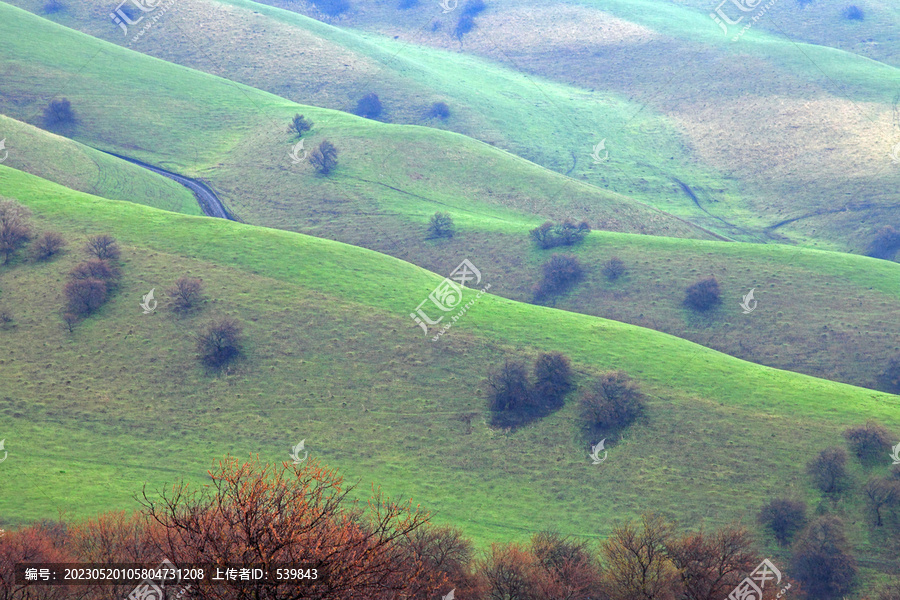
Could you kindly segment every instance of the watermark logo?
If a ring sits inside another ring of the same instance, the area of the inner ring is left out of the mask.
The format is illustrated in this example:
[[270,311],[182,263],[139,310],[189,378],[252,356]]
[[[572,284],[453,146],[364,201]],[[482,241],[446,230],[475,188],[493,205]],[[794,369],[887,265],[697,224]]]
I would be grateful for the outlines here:
[[[893,461],[891,464],[896,465],[900,464],[900,443],[896,444],[892,449],[891,457]],[[2,448],[2,442],[0,442],[0,448]]]
[[[458,308],[462,302],[463,290],[466,284],[474,280],[474,284],[478,285],[482,279],[481,272],[466,258],[452,273],[439,284],[431,294],[417,306],[414,313],[409,315],[428,336],[428,325],[438,325],[446,315],[442,315],[436,319],[432,319],[422,307],[429,299],[440,311],[450,312]],[[451,317],[451,323],[446,323],[431,341],[435,341],[451,327],[491,286],[488,284],[477,294],[476,298],[470,301]]]
[[754,292],[755,288],[752,288],[743,298],[742,302],[740,304],[744,314],[748,314],[752,312],[757,306],[758,302],[754,298]]
[[[769,559],[765,559],[757,568],[734,589],[728,597],[728,600],[762,600],[763,596],[763,590],[770,581],[774,580],[774,586],[778,585],[782,579],[782,575]],[[781,589],[776,598],[780,598],[792,587],[788,583],[786,587]]]
[[152,288],[147,294],[142,297],[142,301],[140,305],[143,310],[143,314],[149,314],[153,312],[157,307],[158,303],[154,298],[154,294],[155,288]]
[[[305,439],[299,443],[295,446],[294,446],[290,455],[293,460],[293,464],[299,464],[308,458],[308,451],[305,451]],[[305,453],[302,458],[298,457],[301,451]]]
[[128,26],[137,24],[143,20],[145,15],[138,16],[134,21],[125,10],[124,6],[129,3],[134,6],[143,13],[148,13],[158,8],[159,0],[123,0],[110,15],[114,23],[118,25],[123,31],[124,35],[128,36]]
[[[757,11],[743,27],[739,33],[732,38],[732,41],[736,41],[759,20],[774,5],[777,0],[771,0],[765,5],[760,8],[758,7],[763,0],[722,0],[716,8],[709,15],[714,22],[720,27],[725,35],[729,35],[729,26],[737,25],[742,22],[747,14],[752,12]],[[729,12],[738,18],[733,19],[721,8],[728,3],[735,6],[737,11],[729,7]]]
[[[592,446],[590,456],[593,465],[600,464],[606,460],[609,452],[604,449],[605,438],[597,444]],[[599,457],[599,452],[604,450],[604,454],[602,458]]]
[[447,595],[443,596],[442,595],[442,600],[454,600],[455,594],[455,588],[453,588]]
[[1,463],[7,459],[8,453],[5,449],[4,445],[5,443],[5,439],[1,440],[0,441],[0,451],[3,451],[3,456],[1,460],[0,458],[0,463]]
[[[892,149],[891,153],[889,155],[893,163],[894,162],[900,164],[900,141]],[[2,145],[0,145],[0,148],[2,148]]]
[[[604,149],[606,149],[605,142],[605,137],[597,145],[593,146],[593,150],[590,156],[591,156],[595,164],[599,164],[609,159],[609,152]],[[606,151],[603,157],[599,156],[601,151]]]
[[439,4],[442,9],[442,13],[445,14],[451,12],[457,8],[458,4],[458,0],[442,0]]
[[0,157],[0,163],[4,162],[8,156],[8,151],[5,146],[6,138],[3,138],[0,142],[0,149],[3,153],[2,157]]
[[[154,571],[153,575],[158,575],[158,577],[145,579],[133,589],[125,600],[154,600],[168,598],[166,590],[167,585],[176,585],[180,582],[180,578],[172,579],[179,573],[174,564],[165,558]],[[183,589],[179,596],[185,591]]]
[[[110,15],[114,23],[120,27],[123,31],[123,35],[128,36],[129,32],[129,26],[136,25],[145,19],[152,12],[157,11],[149,22],[145,24],[139,32],[129,40],[127,45],[129,46],[141,38],[167,11],[174,4],[175,0],[169,0],[165,6],[160,6],[161,0],[123,0]],[[136,13],[132,10],[125,11],[126,5],[135,6],[140,13]]]
[[[296,164],[303,162],[308,156],[308,152],[304,148],[304,140],[301,139],[298,143],[293,146],[292,150],[289,155],[293,163]],[[302,150],[302,156],[299,155]]]

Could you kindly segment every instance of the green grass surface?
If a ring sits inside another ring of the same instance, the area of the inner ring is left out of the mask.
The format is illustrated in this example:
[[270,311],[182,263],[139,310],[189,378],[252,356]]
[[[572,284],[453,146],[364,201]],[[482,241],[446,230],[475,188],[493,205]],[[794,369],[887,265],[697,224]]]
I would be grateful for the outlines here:
[[[583,315],[517,303],[487,294],[438,343],[427,340],[407,315],[442,278],[407,263],[366,250],[298,234],[173,213],[74,192],[19,171],[0,167],[2,193],[31,207],[37,229],[56,228],[71,241],[68,253],[44,265],[18,259],[0,271],[0,307],[11,307],[16,327],[0,330],[0,427],[10,455],[0,468],[0,513],[6,526],[64,511],[72,518],[135,505],[131,497],[145,482],[153,489],[181,477],[200,480],[212,461],[226,453],[282,461],[295,443],[304,438],[312,456],[338,468],[365,491],[373,480],[394,497],[411,497],[478,540],[518,539],[543,526],[593,538],[605,535],[616,520],[655,508],[691,527],[744,519],[772,496],[793,493],[819,503],[802,472],[805,461],[824,446],[841,444],[840,430],[871,418],[900,429],[900,397],[755,365],[661,333]],[[562,411],[517,432],[492,431],[485,424],[483,383],[487,370],[504,358],[559,350],[571,356],[582,387],[603,369],[622,368],[638,379],[650,395],[648,419],[630,430],[601,466],[590,465],[572,397]],[[111,232],[123,244],[123,284],[110,302],[68,334],[59,319],[65,273],[80,259],[78,247],[87,234]],[[245,324],[246,356],[227,373],[211,374],[198,367],[190,334],[217,313],[235,316]],[[145,316],[137,304],[152,286],[160,292],[178,277],[187,274],[204,278],[209,300],[197,314],[180,317],[172,312],[163,292],[158,310]],[[855,550],[879,569],[893,547],[866,531],[858,488],[833,510],[846,517]],[[857,486],[866,477],[861,467],[852,467]],[[801,257],[815,262],[819,254],[800,250]],[[460,418],[474,412],[469,430]]]
[[[221,196],[229,208],[248,222],[334,239],[396,256],[437,273],[447,273],[465,256],[491,273],[494,294],[527,302],[549,252],[536,251],[526,233],[545,218],[582,217],[603,229],[678,237],[707,235],[665,214],[551,172],[464,136],[413,126],[386,125],[327,110],[295,105],[274,96],[117,48],[7,7],[6,23],[34,28],[35,34],[10,51],[9,77],[7,110],[36,115],[53,90],[66,89],[80,118],[69,136],[206,180]],[[594,236],[575,251],[588,268],[586,282],[556,303],[558,307],[650,327],[756,362],[875,388],[889,360],[897,354],[897,266],[851,256],[830,255],[793,262],[796,251],[758,245],[696,244],[692,241],[629,236]],[[284,130],[294,112],[304,112],[317,123],[304,140],[308,149],[325,137],[335,142],[341,152],[339,169],[329,178],[317,177],[307,163],[293,165],[288,154],[296,139]],[[714,273],[724,285],[725,305],[710,316],[695,319],[681,305],[684,288],[699,277]],[[438,210],[452,212],[459,234],[450,241],[426,240],[425,228],[429,215]],[[631,275],[615,286],[604,283],[599,266],[614,253],[627,261]],[[755,315],[742,315],[738,302],[753,287],[762,303]],[[86,61],[76,69],[56,57],[74,55],[79,47]],[[133,185],[113,171],[104,178],[123,187]],[[864,280],[839,274],[856,270],[874,274]],[[106,88],[104,103],[92,102],[94,89]],[[140,111],[118,110],[138,103]],[[42,77],[24,76],[25,72],[41,72]]]
[[34,174],[72,189],[112,199],[126,200],[171,211],[194,215],[203,214],[193,194],[183,186],[169,179],[71,140],[7,117],[0,114],[0,137],[7,140],[8,157],[4,165]]

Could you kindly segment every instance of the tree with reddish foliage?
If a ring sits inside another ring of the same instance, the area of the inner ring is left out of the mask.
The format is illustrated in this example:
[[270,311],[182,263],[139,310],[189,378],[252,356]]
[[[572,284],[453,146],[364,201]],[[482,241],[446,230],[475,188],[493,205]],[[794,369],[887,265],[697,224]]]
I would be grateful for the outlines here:
[[53,586],[39,585],[35,583],[21,584],[15,582],[15,565],[23,562],[46,563],[59,563],[74,562],[73,557],[62,548],[57,532],[42,523],[14,531],[7,531],[0,538],[0,600],[70,600],[79,598],[79,586]]
[[699,532],[675,539],[667,544],[666,551],[678,571],[685,600],[723,600],[747,576],[752,572],[763,559],[753,548],[752,536],[746,528],[738,526],[729,526],[710,535]]
[[121,271],[106,260],[94,259],[77,264],[70,272],[69,277],[73,280],[80,280],[95,279],[103,281],[110,290],[116,286],[121,275]]
[[92,313],[102,306],[106,300],[107,296],[107,286],[105,282],[98,279],[89,278],[69,281],[64,288],[64,292],[67,299],[67,312],[77,316],[83,317]]
[[240,582],[234,586],[200,584],[199,592],[206,599],[263,598],[274,600],[345,600],[349,598],[427,598],[449,589],[445,574],[427,569],[428,558],[411,551],[409,540],[428,523],[428,515],[414,510],[410,503],[397,504],[375,490],[366,510],[344,506],[350,487],[345,486],[341,477],[311,459],[297,465],[286,463],[276,466],[261,463],[258,459],[243,463],[228,457],[209,473],[209,485],[195,487],[183,483],[152,497],[144,491],[142,503],[148,517],[161,528],[157,541],[160,554],[177,564],[256,564],[273,573],[277,564],[294,564],[317,570],[317,580]]

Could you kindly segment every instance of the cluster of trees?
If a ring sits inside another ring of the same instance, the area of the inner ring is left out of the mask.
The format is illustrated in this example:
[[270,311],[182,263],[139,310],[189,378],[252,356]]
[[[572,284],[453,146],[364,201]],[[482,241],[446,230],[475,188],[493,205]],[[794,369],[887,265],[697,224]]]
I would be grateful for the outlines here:
[[548,249],[560,246],[571,246],[581,241],[591,230],[590,226],[586,221],[576,224],[571,219],[566,219],[565,221],[555,224],[549,220],[540,226],[530,231],[530,235],[541,249]]
[[[747,528],[732,524],[713,531],[679,531],[675,524],[654,513],[618,525],[600,545],[543,530],[524,542],[495,544],[480,554],[457,529],[432,524],[429,515],[408,503],[397,503],[375,490],[370,502],[361,506],[347,500],[352,491],[336,472],[311,459],[299,464],[262,464],[258,458],[243,463],[229,456],[209,472],[209,485],[197,487],[183,483],[141,496],[141,510],[133,514],[112,513],[81,523],[50,522],[10,531],[0,538],[0,593],[5,599],[126,597],[133,586],[102,587],[89,585],[42,587],[14,583],[15,563],[157,563],[164,557],[176,564],[256,564],[272,570],[276,564],[306,564],[318,569],[319,579],[302,581],[245,581],[223,586],[210,582],[195,587],[187,596],[225,600],[249,598],[336,600],[410,598],[438,598],[452,591],[463,600],[721,600],[727,597],[764,560]],[[763,600],[773,600],[780,589],[789,586],[792,597],[827,600],[852,591],[856,565],[845,551],[847,543],[840,520],[827,514],[810,521],[797,538],[789,565],[778,565],[784,577],[776,588],[769,580]],[[868,600],[895,600],[900,581],[895,578]]]
[[[900,469],[895,469],[888,477],[871,476],[863,486],[862,491],[874,527],[885,527],[900,528]],[[817,488],[825,494],[834,498],[852,487],[852,481],[847,470],[848,455],[844,448],[834,446],[823,450],[807,464],[807,470]],[[847,429],[843,434],[852,452],[862,464],[870,467],[889,458],[893,437],[886,428],[876,422],[869,422],[865,425]]]
[[464,5],[460,16],[454,29],[454,36],[461,42],[463,37],[474,29],[475,25],[475,18],[488,7],[483,0],[467,0],[466,4]]
[[[328,140],[322,140],[309,154],[308,160],[319,173],[327,176],[337,167],[338,161],[338,151],[334,144]],[[301,137],[313,128],[314,123],[303,115],[295,114],[288,128],[292,132]]]
[[67,303],[63,315],[63,320],[70,333],[78,321],[92,314],[102,306],[118,285],[121,273],[116,263],[122,253],[115,238],[105,234],[90,236],[84,247],[85,253],[91,258],[75,266],[69,273],[69,280],[63,288]]
[[561,353],[542,353],[537,358],[532,369],[533,381],[529,379],[528,369],[523,361],[507,361],[501,368],[489,373],[487,383],[489,407],[492,413],[492,425],[503,427],[516,427],[546,415],[562,407],[565,396],[573,388],[571,367],[569,359]]
[[[506,361],[503,366],[488,373],[486,385],[489,408],[492,414],[491,425],[502,427],[517,427],[543,417],[562,407],[568,394],[575,388],[570,360],[562,353],[543,353],[537,356],[529,379],[529,370],[523,360]],[[621,431],[636,421],[645,412],[646,398],[638,383],[622,371],[602,372],[594,382],[587,387],[579,401],[582,418],[588,434],[592,437],[602,434],[607,437]]]
[[[799,580],[809,597],[827,599],[841,597],[856,588],[858,569],[844,532],[844,525],[840,517],[827,513],[809,522],[806,503],[797,499],[781,497],[772,500],[762,507],[757,517],[760,524],[771,531],[779,545],[792,546],[791,573]],[[886,477],[872,476],[861,489],[874,527],[900,527],[900,469],[895,469]],[[816,487],[833,500],[850,487],[851,482],[847,471],[848,453],[843,447],[834,446],[823,450],[807,463],[807,471]],[[889,431],[877,423],[870,422],[865,425],[849,428],[842,433],[852,453],[865,465],[872,466],[889,458],[892,438]],[[877,598],[881,600],[897,600],[898,582],[885,588]]]

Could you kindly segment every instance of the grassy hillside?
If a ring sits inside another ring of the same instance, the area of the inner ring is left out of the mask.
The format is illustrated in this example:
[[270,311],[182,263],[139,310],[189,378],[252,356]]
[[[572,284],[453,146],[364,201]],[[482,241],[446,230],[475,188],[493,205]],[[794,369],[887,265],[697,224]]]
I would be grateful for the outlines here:
[[5,139],[9,157],[3,162],[5,166],[25,171],[72,189],[112,199],[126,200],[171,211],[194,215],[202,214],[196,198],[183,186],[169,179],[66,138],[0,114],[0,137]]
[[[41,71],[36,89],[66,89],[80,118],[68,135],[206,180],[246,222],[317,235],[391,254],[437,273],[449,273],[464,255],[492,274],[492,293],[527,302],[549,252],[536,250],[526,233],[546,217],[578,216],[604,229],[672,236],[707,235],[678,220],[557,175],[462,136],[415,127],[387,125],[320,109],[294,105],[260,92],[144,57],[68,31],[9,7],[7,22],[35,28],[32,45],[23,40],[7,73]],[[897,354],[897,266],[851,256],[816,254],[799,261],[795,250],[754,245],[716,244],[595,233],[575,252],[588,269],[585,283],[557,302],[558,307],[652,327],[752,361],[875,388],[889,360]],[[287,155],[296,139],[284,130],[293,112],[304,112],[317,123],[306,139],[307,147],[327,137],[340,148],[340,168],[328,178],[316,176],[308,164],[294,165]],[[685,286],[710,273],[720,278],[726,298],[722,308],[698,320],[681,306]],[[30,91],[35,77],[8,77],[7,107],[35,115],[49,98]],[[428,240],[425,231],[428,216],[439,209],[452,212],[459,233],[451,240]],[[599,266],[614,253],[624,258],[631,274],[616,285],[605,284]],[[754,315],[742,315],[738,302],[753,287],[762,304]],[[79,48],[84,58],[78,79],[56,56],[74,56]],[[104,104],[91,102],[93,89],[107,89]],[[103,79],[114,64],[120,74],[108,83]],[[141,111],[119,111],[116,107],[140,105]],[[23,97],[24,109],[14,99]]]
[[[71,517],[132,505],[131,495],[145,482],[154,488],[182,476],[199,479],[212,460],[227,452],[279,461],[302,438],[313,456],[340,468],[365,488],[374,480],[395,496],[410,496],[481,541],[519,538],[542,525],[590,537],[606,534],[615,520],[653,508],[697,527],[745,517],[774,494],[793,493],[819,503],[801,470],[804,462],[822,447],[841,443],[840,430],[872,418],[900,431],[900,398],[751,364],[664,334],[601,319],[517,303],[487,294],[439,342],[428,341],[407,315],[442,278],[398,260],[335,242],[213,219],[186,216],[74,192],[21,172],[0,166],[3,194],[31,206],[37,228],[60,229],[72,244],[69,253],[46,265],[19,260],[0,270],[0,306],[12,309],[16,327],[0,330],[0,424],[10,456],[0,471],[4,493],[0,506],[4,526],[65,511]],[[517,432],[494,431],[485,426],[483,383],[487,370],[507,357],[528,357],[552,349],[571,356],[582,387],[602,370],[621,367],[640,380],[651,398],[648,419],[631,430],[602,466],[590,465],[572,397],[564,410]],[[107,305],[68,334],[58,317],[65,273],[79,260],[78,241],[99,231],[114,234],[124,246],[122,287]],[[226,373],[210,374],[196,364],[191,334],[212,316],[228,314],[245,323],[246,357]],[[159,291],[185,273],[205,279],[209,300],[199,313],[179,318],[162,295],[158,311],[144,316],[137,304],[151,286]],[[847,516],[854,546],[875,567],[892,547],[865,529],[859,490],[831,509]],[[853,466],[857,485],[867,475]]]
[[[750,239],[764,239],[762,231],[745,231],[708,216],[680,191],[673,178],[708,187],[727,189],[729,197],[740,204],[738,187],[692,158],[676,123],[619,93],[578,88],[527,75],[479,58],[339,29],[293,13],[242,0],[224,3],[208,0],[187,0],[164,14],[150,31],[132,44],[133,33],[127,36],[106,17],[107,7],[99,0],[81,3],[51,16],[63,24],[154,56],[269,91],[299,103],[352,111],[360,97],[376,91],[385,106],[381,120],[448,129],[484,141],[560,173],[577,172],[579,180],[632,197],[729,235]],[[610,153],[609,163],[593,164],[592,147],[604,140]],[[190,32],[200,25],[228,35],[210,35],[200,48]],[[427,116],[432,103],[447,102],[451,115],[445,120]],[[38,13],[43,3],[31,0],[13,3]],[[651,143],[644,133],[657,133]],[[273,54],[272,47],[284,49]]]
[[[342,113],[297,105],[266,93],[140,55],[63,28],[5,4],[0,4],[5,29],[15,41],[5,48],[4,76],[7,86],[0,107],[10,115],[34,121],[52,97],[66,95],[79,119],[60,132],[92,146],[107,149],[208,181],[235,213],[255,223],[293,229],[316,226],[323,213],[333,213],[334,201],[342,204],[342,218],[329,220],[336,231],[349,229],[358,214],[372,213],[373,203],[383,204],[392,210],[374,212],[397,228],[399,222],[442,207],[473,211],[499,220],[569,216],[601,223],[614,230],[710,238],[712,234],[628,198],[572,181],[499,150],[452,133],[412,127],[390,127]],[[326,136],[340,149],[342,166],[335,178],[318,177],[308,163],[293,164],[289,154],[297,139],[286,130],[292,115],[302,111],[318,125],[303,140],[309,150]],[[399,202],[433,187],[441,191],[434,204],[394,212]],[[24,27],[33,33],[28,38],[10,34]],[[103,88],[103,102],[95,101],[95,90]]]
[[[900,137],[892,115],[900,79],[897,68],[848,51],[863,46],[881,46],[892,57],[896,50],[897,10],[881,2],[863,23],[847,23],[834,15],[847,6],[831,1],[813,3],[787,23],[798,8],[795,2],[777,2],[781,15],[763,18],[769,28],[755,26],[733,43],[708,16],[712,2],[700,7],[653,0],[488,3],[488,9],[476,19],[477,26],[460,44],[450,32],[458,14],[443,15],[431,2],[403,12],[392,3],[353,3],[354,8],[334,22],[385,35],[379,45],[394,48],[399,56],[417,56],[416,44],[445,49],[444,63],[452,62],[457,51],[489,58],[505,66],[587,90],[597,90],[624,98],[662,117],[641,127],[619,126],[608,137],[618,146],[627,137],[623,172],[631,175],[632,184],[644,177],[659,191],[666,182],[677,197],[668,166],[684,159],[716,176],[682,178],[693,190],[702,209],[742,229],[842,251],[861,251],[876,227],[885,222],[900,222],[895,194],[900,174],[887,156]],[[570,174],[619,190],[619,186],[587,161],[577,164]],[[807,43],[796,32],[811,29],[813,43],[825,35],[848,40],[839,50]],[[649,178],[642,163],[668,167]],[[309,5],[273,0],[275,4],[300,10]],[[573,107],[568,102],[557,105],[562,113]],[[443,19],[443,28],[430,29],[436,19]],[[669,151],[671,140],[677,139],[675,153]],[[535,94],[545,83],[535,81]],[[786,40],[782,31],[795,33]]]

